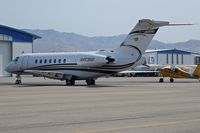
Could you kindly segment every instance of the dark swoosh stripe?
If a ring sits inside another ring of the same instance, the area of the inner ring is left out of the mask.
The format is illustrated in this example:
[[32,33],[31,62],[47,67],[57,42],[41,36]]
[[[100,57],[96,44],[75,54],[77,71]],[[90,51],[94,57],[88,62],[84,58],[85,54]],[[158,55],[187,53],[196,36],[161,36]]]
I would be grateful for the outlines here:
[[122,70],[123,69],[107,69],[95,68],[91,68],[77,67],[41,67],[39,68],[26,69],[29,70],[56,70],[54,69],[59,70],[66,70],[71,69],[69,70],[74,69],[78,69],[91,70],[89,69],[93,70],[102,71],[107,71],[118,72]]
[[59,66],[74,66],[72,65],[76,66],[78,64],[76,63],[68,63],[64,64],[53,64],[45,65],[34,67],[31,68],[43,67],[47,67],[56,65]]
[[127,35],[135,34],[136,33],[149,34],[156,34],[157,30],[158,32],[158,27],[157,29],[145,30],[140,30],[131,32]]
[[[129,64],[128,64],[124,66],[121,67],[120,65],[120,67],[116,66],[107,67],[103,66],[99,67],[90,67],[86,69],[101,69],[106,70],[104,69],[110,70],[121,71],[119,70],[127,68],[133,65],[135,63],[131,63]],[[29,68],[30,69],[54,69],[54,68],[58,69],[61,68],[59,69],[70,68],[83,68],[85,67],[77,66],[64,66],[53,65],[49,66],[44,66]]]
[[141,56],[142,58],[142,53],[140,49],[138,47],[131,45],[126,45],[124,41],[121,45],[122,46],[126,46],[131,47],[135,49],[139,52],[139,55],[136,61],[133,62],[133,64],[140,60]]

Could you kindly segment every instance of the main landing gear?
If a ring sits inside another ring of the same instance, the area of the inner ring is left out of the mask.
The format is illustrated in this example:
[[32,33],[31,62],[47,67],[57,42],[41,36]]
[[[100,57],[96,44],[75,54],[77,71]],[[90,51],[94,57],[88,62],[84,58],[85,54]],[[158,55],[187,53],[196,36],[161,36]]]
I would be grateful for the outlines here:
[[[75,84],[75,80],[72,78],[73,79],[65,80],[66,81],[66,85],[69,86],[74,86]],[[88,86],[93,85],[95,85],[95,80],[93,79],[87,79],[86,82]]]
[[17,78],[15,82],[16,86],[17,85],[21,84],[21,75],[17,74],[16,77]]
[[74,86],[75,85],[75,81],[72,77],[70,80],[66,80],[66,85],[69,86]]
[[159,81],[161,83],[165,82],[164,81],[164,78],[160,78]]
[[[161,83],[163,83],[164,82],[164,78],[160,78],[159,81]],[[173,83],[174,81],[174,79],[172,78],[170,78],[170,82]]]
[[95,80],[93,79],[87,79],[86,82],[88,86],[91,85],[95,85]]

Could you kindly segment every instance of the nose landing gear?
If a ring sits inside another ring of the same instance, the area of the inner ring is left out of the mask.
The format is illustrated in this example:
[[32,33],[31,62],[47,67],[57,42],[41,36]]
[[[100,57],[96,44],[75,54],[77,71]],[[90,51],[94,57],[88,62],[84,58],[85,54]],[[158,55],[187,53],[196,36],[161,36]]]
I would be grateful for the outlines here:
[[21,75],[17,74],[16,77],[17,78],[15,82],[16,86],[17,85],[21,84]]
[[170,82],[173,83],[174,81],[174,79],[172,78],[170,78]]

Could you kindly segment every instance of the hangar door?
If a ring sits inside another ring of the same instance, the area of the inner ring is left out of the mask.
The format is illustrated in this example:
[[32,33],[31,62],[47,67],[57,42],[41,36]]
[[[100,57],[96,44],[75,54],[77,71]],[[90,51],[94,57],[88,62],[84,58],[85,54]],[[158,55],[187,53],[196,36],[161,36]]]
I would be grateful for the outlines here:
[[5,69],[6,65],[10,62],[12,58],[11,55],[12,57],[11,51],[12,53],[11,43],[9,42],[0,42],[0,77],[3,76],[11,76],[11,74],[5,71]]

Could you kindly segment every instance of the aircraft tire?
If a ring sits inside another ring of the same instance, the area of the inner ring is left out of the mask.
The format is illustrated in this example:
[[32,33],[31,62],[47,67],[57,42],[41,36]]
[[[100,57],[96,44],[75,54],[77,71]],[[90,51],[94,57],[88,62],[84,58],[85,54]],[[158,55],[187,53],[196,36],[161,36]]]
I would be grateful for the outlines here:
[[73,86],[75,85],[75,80],[73,79],[70,80],[70,85]]
[[159,80],[160,83],[163,83],[164,81],[163,77],[162,79],[161,77]]
[[17,85],[21,84],[21,80],[16,80],[15,83]]
[[93,79],[87,79],[86,82],[88,86],[91,85],[95,85],[95,80]]
[[73,79],[69,80],[66,80],[66,85],[69,86],[74,86],[75,84],[75,80]]

